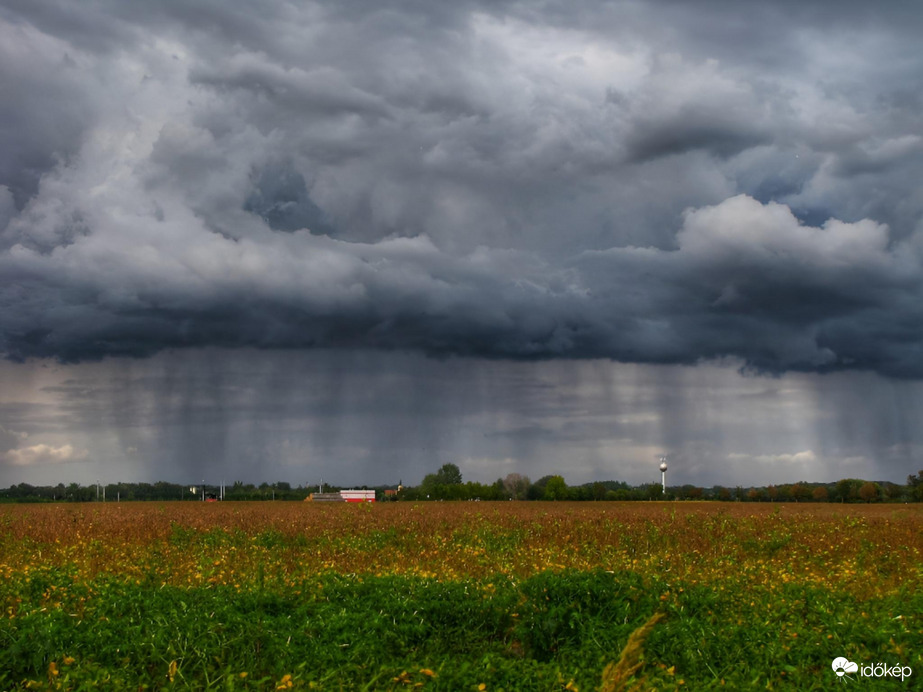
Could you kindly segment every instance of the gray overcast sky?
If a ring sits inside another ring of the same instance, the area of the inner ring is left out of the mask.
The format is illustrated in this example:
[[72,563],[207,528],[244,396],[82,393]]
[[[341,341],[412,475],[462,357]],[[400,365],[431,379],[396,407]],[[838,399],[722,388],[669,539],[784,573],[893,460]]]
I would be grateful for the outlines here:
[[0,0],[0,354],[0,483],[214,478],[362,483],[414,482],[444,462],[458,463],[467,479],[490,481],[514,470],[536,477],[560,471],[571,484],[610,477],[636,483],[656,479],[656,455],[672,455],[671,482],[742,484],[863,477],[900,481],[923,465],[918,421],[923,410],[923,48],[923,7],[914,2],[677,2],[285,2]]

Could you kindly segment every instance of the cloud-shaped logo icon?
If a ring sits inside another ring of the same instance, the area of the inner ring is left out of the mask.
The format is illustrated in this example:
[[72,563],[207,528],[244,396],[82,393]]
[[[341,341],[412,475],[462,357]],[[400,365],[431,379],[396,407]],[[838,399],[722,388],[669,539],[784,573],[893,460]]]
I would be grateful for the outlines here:
[[859,668],[858,664],[849,661],[844,657],[838,657],[832,661],[832,667],[837,676],[843,677],[842,676],[848,673],[857,673]]

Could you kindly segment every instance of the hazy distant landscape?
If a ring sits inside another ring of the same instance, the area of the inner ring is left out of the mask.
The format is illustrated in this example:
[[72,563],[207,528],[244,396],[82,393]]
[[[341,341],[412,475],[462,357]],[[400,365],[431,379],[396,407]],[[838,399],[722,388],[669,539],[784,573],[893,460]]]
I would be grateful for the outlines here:
[[[391,502],[457,500],[643,501],[648,500],[771,502],[907,503],[923,501],[923,472],[908,476],[906,484],[845,479],[832,483],[800,482],[780,485],[737,487],[716,486],[704,488],[689,484],[664,488],[661,483],[649,483],[633,487],[618,481],[599,481],[569,487],[561,475],[549,475],[532,482],[527,475],[512,473],[489,484],[463,481],[463,476],[457,465],[447,463],[437,471],[426,475],[419,485],[380,486],[374,489],[377,501]],[[293,486],[286,482],[253,484],[238,481],[228,484],[181,485],[167,482],[147,483],[60,484],[53,486],[34,486],[23,483],[0,490],[0,502],[33,502],[192,501],[216,500],[239,501],[296,501],[309,499],[313,493],[340,491],[342,487],[328,484],[315,486]]]

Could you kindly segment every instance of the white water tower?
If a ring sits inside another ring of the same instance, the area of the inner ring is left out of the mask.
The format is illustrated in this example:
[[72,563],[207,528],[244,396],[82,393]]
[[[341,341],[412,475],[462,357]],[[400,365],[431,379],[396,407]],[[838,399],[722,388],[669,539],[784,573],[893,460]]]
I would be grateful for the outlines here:
[[661,460],[660,468],[662,475],[662,485],[663,493],[666,494],[666,473],[668,469],[667,460],[667,456],[660,456],[660,462]]

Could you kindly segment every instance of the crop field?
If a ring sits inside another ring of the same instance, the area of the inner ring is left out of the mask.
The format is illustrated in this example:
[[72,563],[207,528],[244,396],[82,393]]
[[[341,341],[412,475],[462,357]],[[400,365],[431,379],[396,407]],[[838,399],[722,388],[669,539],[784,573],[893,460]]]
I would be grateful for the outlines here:
[[[0,689],[442,690],[829,689],[840,681],[878,689],[923,688],[923,505],[643,503],[399,503],[372,505],[288,503],[186,503],[0,505]],[[857,672],[838,677],[830,663],[838,657],[883,671],[902,669],[905,680],[887,674],[874,679]]]

